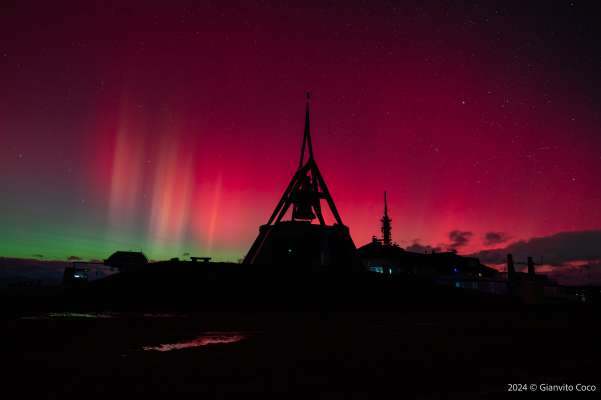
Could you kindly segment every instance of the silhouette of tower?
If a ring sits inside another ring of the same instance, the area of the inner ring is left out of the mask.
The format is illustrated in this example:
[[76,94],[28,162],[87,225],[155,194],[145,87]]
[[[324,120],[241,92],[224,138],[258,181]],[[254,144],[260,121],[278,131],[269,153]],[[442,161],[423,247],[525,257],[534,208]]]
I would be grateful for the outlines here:
[[509,282],[511,282],[515,281],[516,277],[516,271],[515,269],[514,262],[512,254],[507,254],[507,278]]
[[533,277],[536,275],[535,272],[535,265],[532,257],[527,257],[527,269],[528,275],[529,277]]
[[[260,227],[258,236],[244,259],[244,264],[269,264],[314,266],[349,265],[355,261],[355,246],[350,236],[348,228],[344,225],[314,157],[310,129],[310,96],[307,92],[305,115],[305,124],[298,168],[266,224]],[[323,215],[321,201],[325,201],[335,221],[334,225],[327,225]],[[283,220],[288,211],[292,206],[291,220]],[[317,218],[318,224],[310,223]]]
[[387,246],[392,245],[391,234],[391,220],[388,215],[387,200],[387,194],[388,193],[384,192],[384,214],[381,220],[382,225],[381,229],[383,237],[383,244]]

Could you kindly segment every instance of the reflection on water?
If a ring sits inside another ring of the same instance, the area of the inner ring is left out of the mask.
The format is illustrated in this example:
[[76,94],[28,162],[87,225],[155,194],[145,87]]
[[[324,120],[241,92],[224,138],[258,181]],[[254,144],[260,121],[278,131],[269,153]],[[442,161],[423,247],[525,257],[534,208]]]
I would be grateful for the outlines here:
[[21,317],[21,319],[39,320],[56,319],[101,319],[114,318],[116,315],[109,313],[85,313],[65,312],[60,313],[49,313],[41,315],[33,316],[29,316]]
[[72,312],[57,312],[53,313],[49,313],[38,315],[21,317],[20,319],[33,320],[63,319],[97,319],[120,318],[140,318],[149,319],[180,318],[184,318],[187,316],[183,314],[157,313],[130,314],[112,313],[94,313]]
[[156,346],[144,346],[143,351],[156,351],[163,352],[210,345],[217,344],[225,344],[238,342],[246,338],[245,336],[238,332],[207,332],[207,333],[195,339],[183,342],[163,344]]

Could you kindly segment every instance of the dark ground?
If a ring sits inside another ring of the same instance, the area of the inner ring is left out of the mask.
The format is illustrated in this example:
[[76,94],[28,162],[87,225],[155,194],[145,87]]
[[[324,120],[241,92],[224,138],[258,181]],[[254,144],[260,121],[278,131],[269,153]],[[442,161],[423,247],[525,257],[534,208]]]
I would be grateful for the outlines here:
[[[269,398],[286,399],[475,398],[497,398],[519,395],[507,392],[509,384],[595,384],[601,393],[599,374],[601,325],[598,307],[570,303],[524,306],[514,297],[481,294],[475,291],[438,287],[423,281],[383,277],[378,274],[301,273],[294,271],[247,269],[237,266],[200,267],[184,264],[166,264],[146,268],[142,272],[122,273],[87,287],[64,292],[36,292],[27,296],[7,293],[0,296],[1,372],[3,398],[70,399],[173,398]],[[245,336],[243,341],[164,352],[143,352],[142,347],[192,340],[209,332],[235,333]],[[66,311],[110,313],[111,318],[44,317],[49,313]],[[588,395],[584,393],[559,393],[565,398]]]
[[[402,308],[398,311],[222,312],[206,312],[154,317],[137,313],[119,314],[112,318],[74,318],[24,319],[13,315],[0,321],[3,393],[15,393],[10,398],[189,398],[304,398],[344,399],[351,398],[492,398],[516,395],[507,391],[508,383],[595,384],[599,387],[600,326],[595,311],[581,307],[559,309],[539,306],[515,311],[436,310],[431,307],[417,311]],[[220,344],[168,352],[144,352],[142,346],[178,342],[216,331],[241,333],[247,338],[237,343]],[[582,393],[571,393],[563,397],[588,396]]]

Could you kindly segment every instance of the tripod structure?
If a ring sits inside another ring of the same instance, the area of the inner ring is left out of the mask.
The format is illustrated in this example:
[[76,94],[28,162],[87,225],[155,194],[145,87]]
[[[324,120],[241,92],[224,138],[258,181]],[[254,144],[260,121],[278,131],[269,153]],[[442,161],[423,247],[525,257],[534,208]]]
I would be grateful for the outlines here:
[[[244,264],[279,265],[293,265],[301,267],[349,266],[356,264],[356,249],[347,227],[343,224],[342,220],[314,157],[310,128],[310,97],[307,93],[305,113],[305,125],[298,167],[266,224],[260,227],[258,236],[244,259]],[[333,225],[328,225],[325,221],[321,202],[324,201],[335,221]],[[290,209],[292,209],[289,221],[284,218]],[[312,223],[315,219],[319,223]]]
[[309,221],[314,220],[316,217],[321,225],[326,225],[321,208],[321,201],[325,200],[338,225],[343,225],[342,221],[336,207],[331,195],[316,163],[313,152],[310,129],[310,96],[307,92],[307,98],[305,116],[305,125],[298,169],[295,173],[272,214],[267,223],[269,225],[280,222],[290,207],[293,206],[292,216],[292,220]]

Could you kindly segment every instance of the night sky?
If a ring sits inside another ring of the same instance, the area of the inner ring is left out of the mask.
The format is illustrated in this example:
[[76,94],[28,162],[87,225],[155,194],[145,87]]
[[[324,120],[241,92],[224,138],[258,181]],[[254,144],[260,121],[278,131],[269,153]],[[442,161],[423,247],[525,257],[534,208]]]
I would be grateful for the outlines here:
[[126,2],[33,3],[3,2],[0,17],[0,256],[64,258],[106,258],[113,250],[142,250],[153,260],[189,254],[234,261],[242,258],[271,212],[297,166],[304,121],[304,92],[312,91],[312,128],[315,156],[339,210],[357,245],[362,245],[378,234],[384,190],[388,191],[394,238],[402,247],[418,248],[429,245],[468,254],[534,238],[601,229],[601,30],[599,11],[583,2],[455,2],[240,2]]

